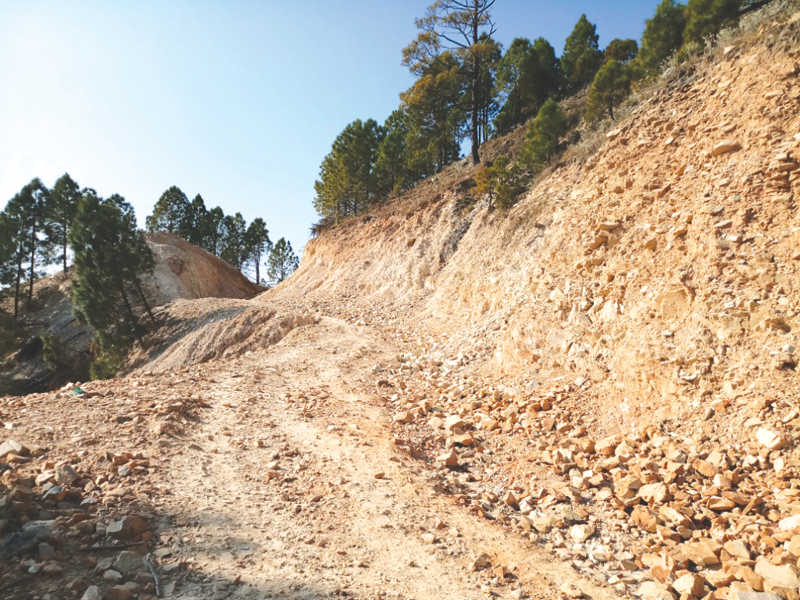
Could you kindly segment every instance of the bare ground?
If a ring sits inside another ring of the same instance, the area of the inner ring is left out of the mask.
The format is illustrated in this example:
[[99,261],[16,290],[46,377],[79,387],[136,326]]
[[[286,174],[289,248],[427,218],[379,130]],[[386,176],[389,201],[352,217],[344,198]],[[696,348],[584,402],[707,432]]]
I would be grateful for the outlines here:
[[[149,430],[137,443],[151,447],[157,466],[144,484],[148,511],[156,516],[151,552],[161,551],[156,565],[162,596],[178,598],[253,598],[308,599],[340,597],[410,599],[555,597],[561,585],[568,581],[594,599],[615,597],[611,587],[599,587],[527,540],[474,513],[437,488],[430,465],[392,437],[390,409],[375,391],[373,365],[391,360],[401,349],[379,331],[325,316],[316,324],[295,329],[275,346],[173,373],[170,379],[144,376],[116,382],[116,398],[166,395],[198,398],[204,407],[176,433],[155,438]],[[64,402],[63,393],[38,400],[34,423],[24,414],[15,414],[15,436],[28,444],[48,445],[52,458],[73,451],[66,437],[62,443],[42,438],[37,432],[58,430],[57,421],[90,423],[99,416],[88,402]],[[81,597],[64,590],[64,582],[33,578],[6,589],[7,598],[36,597],[49,590],[56,598]],[[112,414],[102,417],[113,424],[99,427],[103,448],[127,448],[133,443],[130,430],[115,437]],[[81,576],[102,588],[107,587],[97,572],[85,573],[74,563],[63,576]],[[50,402],[63,404],[61,412],[46,409]],[[487,561],[476,569],[474,563],[482,554]],[[40,419],[52,418],[53,428]]]

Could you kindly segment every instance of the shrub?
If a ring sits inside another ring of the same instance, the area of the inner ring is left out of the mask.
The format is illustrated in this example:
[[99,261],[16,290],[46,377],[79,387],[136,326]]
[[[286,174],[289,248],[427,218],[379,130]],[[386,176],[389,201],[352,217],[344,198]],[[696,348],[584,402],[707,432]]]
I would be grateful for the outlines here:
[[551,98],[546,101],[533,121],[529,124],[527,134],[526,143],[523,149],[522,160],[530,168],[537,170],[549,163],[557,152],[560,140],[567,132],[569,128],[566,117],[558,103]]

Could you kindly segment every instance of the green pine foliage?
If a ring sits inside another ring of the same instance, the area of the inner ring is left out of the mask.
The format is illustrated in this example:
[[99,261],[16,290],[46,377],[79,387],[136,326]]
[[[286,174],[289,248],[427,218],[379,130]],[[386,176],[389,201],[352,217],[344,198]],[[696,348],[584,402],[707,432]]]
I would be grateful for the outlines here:
[[146,218],[146,223],[147,231],[152,232],[159,232],[178,233],[185,216],[189,202],[187,196],[176,186],[172,186],[163,193],[156,203],[152,214]]
[[571,90],[580,89],[591,82],[602,64],[603,54],[599,49],[599,38],[594,24],[590,23],[584,13],[578,21],[569,37],[567,38],[561,58],[561,66],[567,78],[567,88]]
[[66,173],[57,180],[49,196],[48,211],[48,218],[50,225],[50,233],[53,245],[58,247],[61,255],[62,268],[65,273],[67,269],[68,247],[68,237],[72,221],[74,217],[81,194],[80,186]]
[[643,76],[653,76],[658,74],[663,63],[681,47],[686,26],[686,5],[677,3],[673,0],[662,0],[656,9],[655,15],[646,21],[645,28],[642,38],[641,49],[636,60],[636,65]]
[[687,23],[684,32],[684,43],[703,43],[705,39],[716,34],[724,27],[729,27],[736,24],[742,5],[742,0],[689,0],[686,10]]
[[635,59],[638,53],[639,49],[638,43],[632,39],[617,39],[611,41],[605,49],[603,53],[605,62],[611,60],[615,60],[623,64],[627,63]]
[[590,123],[607,116],[614,120],[614,109],[630,94],[632,77],[630,67],[615,60],[609,60],[598,72],[590,89],[586,107],[586,118]]
[[22,284],[27,280],[27,305],[30,310],[33,294],[33,285],[38,272],[51,261],[53,246],[48,208],[50,192],[36,177],[8,202],[5,211],[8,220],[6,225],[10,231],[10,243],[13,247],[9,264],[5,269],[17,267],[14,277],[15,319],[19,316],[20,303],[23,298]]
[[146,242],[143,233],[137,229],[135,215],[131,206],[116,194],[105,201],[89,190],[80,199],[69,238],[74,254],[75,271],[70,292],[75,314],[78,321],[91,327],[95,331],[93,377],[106,376],[115,371],[133,340],[142,341],[147,329],[138,317],[141,312],[147,312],[152,323],[156,323],[144,292],[142,278],[153,270],[154,264],[153,254]]
[[[480,162],[481,129],[483,124],[489,124],[488,109],[493,99],[492,78],[486,75],[493,69],[498,53],[498,47],[492,38],[495,28],[491,13],[496,0],[438,0],[427,8],[425,17],[416,20],[416,25],[420,32],[415,40],[403,50],[403,62],[419,79],[447,77],[447,85],[453,87],[458,100],[451,108],[458,108],[466,117],[466,132],[471,142],[471,154],[474,165]],[[454,63],[451,69],[447,64],[437,65],[443,60]],[[430,81],[425,87],[430,89]]]
[[292,248],[291,243],[283,238],[276,242],[269,255],[268,262],[268,276],[270,280],[276,284],[281,282],[290,276],[299,265],[299,261]]
[[564,78],[559,61],[556,57],[554,48],[543,38],[537,38],[532,45],[526,38],[516,38],[500,61],[497,71],[498,88],[503,105],[494,121],[496,132],[500,135],[504,135],[537,114],[548,97],[558,97]]
[[247,226],[242,214],[238,212],[232,216],[226,216],[223,220],[223,232],[221,253],[220,257],[241,272],[248,258],[249,254],[247,243]]
[[383,136],[382,128],[372,119],[363,122],[359,119],[348,125],[335,140],[331,152],[324,158],[320,171],[320,178],[315,184],[316,196],[314,201],[317,212],[323,217],[331,217],[337,220],[344,216],[357,215],[369,209],[382,197],[379,191],[380,187],[375,170],[379,149]]
[[506,209],[512,206],[519,195],[525,188],[522,169],[516,164],[509,167],[510,161],[505,155],[499,155],[492,163],[481,168],[476,177],[477,193],[481,195],[488,194],[491,203],[502,209]]
[[568,122],[559,104],[550,97],[544,104],[534,120],[529,122],[525,144],[522,155],[523,162],[534,171],[539,170],[545,166],[556,156],[561,138],[568,132]]
[[248,255],[246,262],[248,265],[252,265],[255,273],[255,284],[261,285],[260,274],[260,268],[262,261],[269,253],[272,249],[273,245],[269,237],[265,221],[261,218],[255,218],[247,229],[245,236]]

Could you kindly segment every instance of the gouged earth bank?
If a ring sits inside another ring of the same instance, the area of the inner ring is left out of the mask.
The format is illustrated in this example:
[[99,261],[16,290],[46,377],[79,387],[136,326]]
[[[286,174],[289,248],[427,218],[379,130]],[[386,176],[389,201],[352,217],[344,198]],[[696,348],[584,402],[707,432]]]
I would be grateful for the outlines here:
[[250,351],[263,350],[277,343],[294,329],[315,323],[315,318],[307,313],[298,311],[277,312],[274,308],[255,302],[239,300],[207,298],[199,300],[179,300],[155,310],[155,316],[163,324],[147,338],[144,347],[138,347],[129,357],[122,370],[125,374],[138,371],[162,372],[226,357],[238,356]]
[[476,171],[463,161],[373,214],[338,225],[307,244],[300,270],[267,297],[324,302],[341,297],[381,318],[406,314],[423,324],[443,344],[445,358],[468,357],[494,376],[525,383],[558,377],[593,388],[600,404],[606,400],[611,420],[630,428],[644,419],[673,416],[713,401],[772,390],[777,394],[796,379],[794,353],[800,322],[799,260],[800,224],[796,205],[800,188],[800,117],[799,18],[793,9],[754,27],[728,44],[667,74],[645,100],[607,136],[594,154],[572,149],[507,213],[491,209],[486,198],[471,198],[469,188]]

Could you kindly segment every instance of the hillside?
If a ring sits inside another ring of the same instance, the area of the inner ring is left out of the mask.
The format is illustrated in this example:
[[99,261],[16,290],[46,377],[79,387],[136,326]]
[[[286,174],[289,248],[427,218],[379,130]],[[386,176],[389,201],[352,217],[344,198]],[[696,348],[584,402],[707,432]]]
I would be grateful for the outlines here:
[[[22,325],[28,340],[16,357],[14,369],[0,375],[0,379],[20,392],[44,391],[60,386],[76,376],[66,372],[57,372],[43,360],[41,339],[45,336],[56,336],[73,357],[87,356],[92,333],[88,328],[79,326],[75,320],[69,295],[71,268],[67,274],[59,273],[35,282],[31,311],[23,301]],[[188,243],[177,236],[165,233],[153,233],[146,237],[155,257],[155,268],[151,277],[145,283],[148,299],[155,308],[178,299],[219,298],[245,299],[253,297],[261,289],[224,261]],[[10,299],[4,309],[13,312],[13,299]]]
[[[464,159],[373,212],[327,229],[307,245],[300,267],[287,281],[251,299],[178,299],[157,310],[165,325],[129,357],[125,377],[0,401],[6,436],[0,442],[0,533],[14,532],[0,544],[0,598],[151,600],[155,597],[284,599],[597,598],[791,600],[800,597],[800,427],[796,351],[800,319],[800,220],[800,8],[796,3],[776,3],[719,47],[667,72],[617,123],[570,149],[506,212],[471,193],[476,170]],[[487,158],[519,147],[521,131],[486,147]],[[207,279],[183,267],[170,269],[190,291]]]

